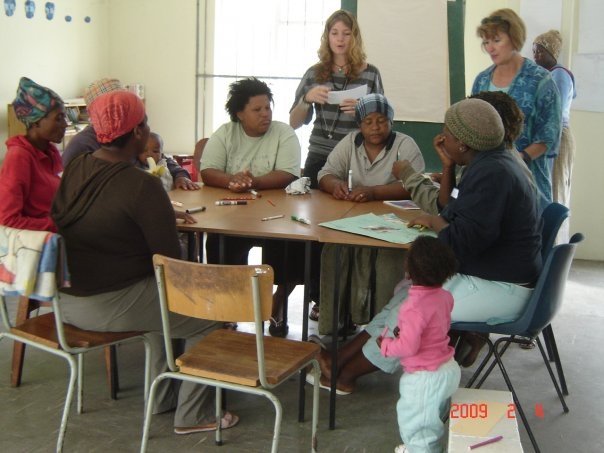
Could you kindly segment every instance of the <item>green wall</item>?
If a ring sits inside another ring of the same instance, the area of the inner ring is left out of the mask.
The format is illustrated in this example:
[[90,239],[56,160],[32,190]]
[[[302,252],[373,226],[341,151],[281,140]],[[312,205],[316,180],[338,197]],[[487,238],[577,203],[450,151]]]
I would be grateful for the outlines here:
[[[449,62],[451,104],[465,97],[464,48],[464,0],[447,1],[448,15]],[[426,162],[426,171],[437,171],[441,169],[440,161],[432,145],[433,137],[442,131],[443,123],[433,123],[398,121],[394,125],[394,130],[407,134],[414,138],[421,150]],[[357,0],[342,0],[341,7],[357,15]]]

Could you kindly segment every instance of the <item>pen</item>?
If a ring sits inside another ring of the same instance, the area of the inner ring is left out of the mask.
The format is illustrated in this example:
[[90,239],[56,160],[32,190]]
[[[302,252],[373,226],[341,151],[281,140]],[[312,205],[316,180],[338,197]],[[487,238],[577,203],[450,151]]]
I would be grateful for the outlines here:
[[262,218],[261,220],[264,221],[274,220],[277,219],[282,218],[285,216],[283,215],[273,215],[275,216],[270,216]]
[[292,220],[309,225],[311,224],[310,220],[301,217],[295,216],[297,215],[292,215],[291,217],[291,221]]
[[348,173],[348,191],[349,193],[352,192],[352,170],[349,170]]
[[469,446],[470,451],[471,450],[487,445],[497,442],[503,439],[503,435],[500,435],[482,442]]
[[203,212],[207,209],[206,208],[205,206],[201,207],[197,207],[191,208],[185,210],[186,213],[191,214],[199,212]]
[[181,202],[171,200],[171,204],[174,206],[181,207],[183,206],[183,203]]
[[221,206],[240,205],[247,205],[247,201],[243,200],[219,200],[221,201],[216,201],[215,204],[217,206]]

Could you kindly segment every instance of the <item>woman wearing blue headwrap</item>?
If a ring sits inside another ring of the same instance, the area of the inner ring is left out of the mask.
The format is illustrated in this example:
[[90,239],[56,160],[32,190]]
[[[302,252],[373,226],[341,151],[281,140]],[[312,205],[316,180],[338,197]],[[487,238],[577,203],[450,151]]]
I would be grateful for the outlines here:
[[0,172],[0,224],[14,228],[22,229],[56,231],[56,227],[50,216],[50,207],[60,181],[60,175],[63,169],[59,152],[54,144],[62,141],[67,126],[63,101],[55,92],[34,82],[26,77],[21,77],[13,105],[17,118],[26,125],[26,135],[10,137],[7,141],[7,153]]
[[[410,199],[409,194],[391,172],[392,165],[399,160],[407,160],[415,171],[422,172],[425,166],[423,157],[415,141],[407,135],[392,130],[394,110],[387,98],[381,94],[373,93],[359,98],[355,108],[355,118],[359,129],[349,133],[338,143],[328,157],[324,166],[318,173],[319,188],[337,199],[359,202],[378,200],[391,200]],[[353,323],[364,324],[370,320],[370,300],[374,298],[376,314],[387,303],[397,282],[403,278],[404,251],[395,249],[359,247],[337,247],[332,244],[325,244],[321,258],[321,299],[319,323],[319,334],[329,334],[332,329],[333,294],[337,253],[340,260],[340,288],[345,288],[340,294],[340,307],[349,302],[351,319]],[[342,309],[340,323],[344,325]]]

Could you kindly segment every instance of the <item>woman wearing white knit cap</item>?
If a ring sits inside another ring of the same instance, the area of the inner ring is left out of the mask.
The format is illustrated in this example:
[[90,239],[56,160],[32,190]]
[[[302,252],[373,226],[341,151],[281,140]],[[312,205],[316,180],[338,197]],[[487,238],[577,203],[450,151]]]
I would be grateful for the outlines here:
[[[570,109],[572,101],[576,96],[576,89],[574,76],[571,71],[561,65],[557,62],[562,46],[562,38],[558,30],[551,30],[536,37],[533,44],[533,55],[536,63],[549,71],[560,93],[562,112],[562,131],[558,155],[554,160],[552,174],[552,196],[554,201],[569,207],[570,202],[571,180],[575,149],[575,141],[569,126]],[[566,243],[569,239],[569,231],[568,220],[561,227],[558,237],[559,243]]]

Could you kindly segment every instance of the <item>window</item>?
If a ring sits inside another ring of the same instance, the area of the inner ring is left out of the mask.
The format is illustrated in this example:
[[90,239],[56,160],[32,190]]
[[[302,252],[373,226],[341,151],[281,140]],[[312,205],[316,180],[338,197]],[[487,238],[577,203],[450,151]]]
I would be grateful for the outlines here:
[[[289,111],[294,100],[295,91],[305,70],[318,61],[317,53],[325,20],[336,10],[340,8],[340,0],[208,0],[200,2],[198,42],[198,83],[197,110],[198,138],[207,137],[229,118],[224,109],[229,84],[239,78],[255,76],[264,81],[271,87],[274,99],[273,120],[289,123]],[[302,149],[302,165],[306,156],[311,125],[300,127],[297,132]]]

